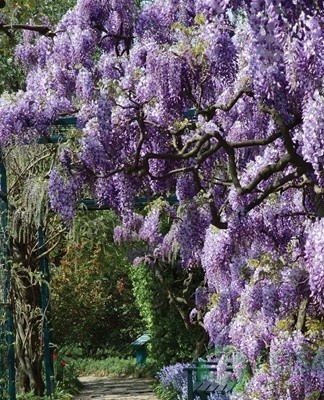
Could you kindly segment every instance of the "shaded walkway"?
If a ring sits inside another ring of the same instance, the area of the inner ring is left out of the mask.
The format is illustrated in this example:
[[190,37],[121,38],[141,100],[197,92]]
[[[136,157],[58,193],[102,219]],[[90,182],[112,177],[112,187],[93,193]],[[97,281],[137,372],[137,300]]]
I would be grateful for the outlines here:
[[143,378],[122,378],[124,377],[115,378],[88,376],[79,378],[83,386],[79,394],[75,396],[75,400],[120,400],[124,399],[145,400],[157,400],[157,397],[153,393],[151,387],[153,382],[151,379]]

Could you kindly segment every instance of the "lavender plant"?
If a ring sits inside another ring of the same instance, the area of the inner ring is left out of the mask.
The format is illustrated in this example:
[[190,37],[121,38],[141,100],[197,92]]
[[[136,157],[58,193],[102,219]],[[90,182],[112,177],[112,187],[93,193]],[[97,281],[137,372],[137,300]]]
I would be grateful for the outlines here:
[[187,396],[187,383],[185,367],[189,367],[189,364],[178,363],[173,365],[163,367],[161,371],[159,372],[157,376],[159,380],[165,389],[173,389],[176,393],[178,399],[185,399]]

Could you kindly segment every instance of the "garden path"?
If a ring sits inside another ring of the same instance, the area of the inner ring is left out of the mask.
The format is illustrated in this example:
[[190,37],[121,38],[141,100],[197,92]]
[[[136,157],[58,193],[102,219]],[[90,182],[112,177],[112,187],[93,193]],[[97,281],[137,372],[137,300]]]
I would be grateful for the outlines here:
[[126,400],[130,399],[139,400],[157,400],[157,397],[153,393],[151,387],[153,382],[151,379],[143,378],[117,378],[103,377],[88,376],[79,378],[82,384],[82,388],[79,394],[75,396],[75,400]]

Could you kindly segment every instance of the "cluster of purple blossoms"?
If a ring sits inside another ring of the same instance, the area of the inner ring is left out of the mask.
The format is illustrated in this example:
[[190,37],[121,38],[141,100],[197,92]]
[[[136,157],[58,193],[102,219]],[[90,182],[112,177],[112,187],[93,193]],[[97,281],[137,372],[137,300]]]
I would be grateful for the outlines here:
[[161,383],[165,388],[171,388],[175,390],[179,395],[179,399],[184,400],[187,396],[187,373],[185,368],[190,366],[190,364],[177,363],[172,365],[163,367],[157,375],[157,377]]

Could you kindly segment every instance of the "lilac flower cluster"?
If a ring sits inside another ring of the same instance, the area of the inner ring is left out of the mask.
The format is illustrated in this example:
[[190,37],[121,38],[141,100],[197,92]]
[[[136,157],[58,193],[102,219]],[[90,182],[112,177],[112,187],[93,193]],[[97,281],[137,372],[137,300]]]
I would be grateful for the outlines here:
[[323,357],[321,360],[321,366],[314,364],[314,352],[304,336],[299,332],[293,335],[282,332],[271,344],[270,351],[269,365],[262,365],[254,375],[248,384],[247,389],[242,398],[248,400],[258,398],[264,399],[273,398],[280,398],[289,400],[302,399],[307,398],[307,396],[315,396],[323,392],[323,379],[319,378],[323,373]]
[[321,220],[311,225],[309,229],[308,234],[307,240],[305,248],[308,271],[309,271],[309,281],[310,287],[312,294],[323,310],[324,310],[324,238],[323,234],[324,228],[324,221]]
[[323,96],[316,90],[305,105],[305,111],[304,130],[307,130],[307,141],[303,134],[296,135],[296,140],[301,140],[302,152],[305,159],[312,164],[317,175],[320,175],[324,159],[323,144],[324,146],[322,128],[323,130],[323,111],[324,103]]
[[198,310],[200,310],[204,308],[207,304],[210,298],[207,288],[199,286],[199,287],[196,288],[195,295],[195,304]]
[[197,208],[194,203],[189,203],[185,208],[181,216],[181,220],[177,224],[175,235],[175,238],[180,247],[181,262],[183,267],[189,269],[200,265],[201,255],[205,233],[209,225],[210,219],[209,213],[207,212],[205,208]]
[[233,252],[233,248],[234,246],[230,232],[226,230],[217,230],[211,225],[206,232],[205,240],[201,258],[202,266],[205,272],[209,287],[215,290],[220,290],[230,284],[229,265]]
[[229,396],[218,392],[216,392],[209,395],[208,400],[229,400]]
[[187,373],[184,368],[191,366],[188,364],[178,363],[173,365],[163,367],[157,375],[157,377],[162,384],[166,389],[171,387],[179,393],[179,400],[185,400],[187,397]]
[[229,332],[231,319],[232,319],[234,314],[231,300],[230,291],[223,290],[218,296],[216,303],[205,315],[204,320],[204,324],[205,328],[208,333],[210,339],[210,343],[214,345],[221,345],[221,346],[229,344]]
[[160,210],[156,208],[155,208],[145,217],[143,225],[139,233],[139,237],[150,245],[152,246],[156,246],[161,242],[162,238],[162,236],[160,232]]
[[77,201],[79,196],[82,191],[83,187],[83,183],[78,176],[68,179],[70,180],[64,181],[64,180],[57,170],[52,170],[50,177],[49,189],[49,193],[51,208],[56,212],[62,215],[65,221],[70,222],[72,221],[75,215],[75,210]]

